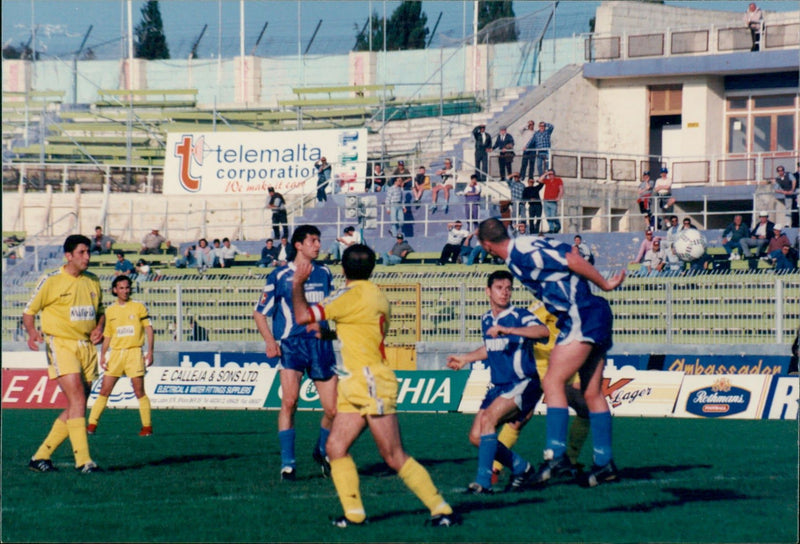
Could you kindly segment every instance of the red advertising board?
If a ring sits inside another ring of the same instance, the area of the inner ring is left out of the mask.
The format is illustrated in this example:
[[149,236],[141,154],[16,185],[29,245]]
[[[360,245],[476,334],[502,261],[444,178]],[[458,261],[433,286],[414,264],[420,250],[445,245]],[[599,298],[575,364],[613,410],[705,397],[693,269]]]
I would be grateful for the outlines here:
[[2,409],[15,408],[67,408],[66,396],[61,392],[56,381],[50,380],[46,369],[2,369]]

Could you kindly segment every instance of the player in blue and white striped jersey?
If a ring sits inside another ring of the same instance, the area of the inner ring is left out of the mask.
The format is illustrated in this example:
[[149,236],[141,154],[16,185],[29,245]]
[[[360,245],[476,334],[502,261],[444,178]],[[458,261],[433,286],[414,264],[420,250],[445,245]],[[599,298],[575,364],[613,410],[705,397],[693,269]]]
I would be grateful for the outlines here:
[[[330,472],[325,449],[336,407],[337,376],[335,371],[336,363],[331,340],[332,334],[326,322],[304,325],[297,324],[294,318],[292,302],[292,282],[298,261],[309,261],[312,265],[311,276],[305,284],[306,297],[309,301],[320,302],[333,291],[333,275],[327,267],[313,261],[318,257],[321,245],[319,229],[311,225],[300,225],[293,234],[290,242],[296,256],[288,264],[277,268],[267,277],[266,284],[253,313],[256,325],[266,344],[266,354],[269,358],[280,356],[279,370],[282,393],[281,406],[278,419],[279,439],[281,454],[281,479],[290,481],[296,479],[295,440],[294,416],[296,412],[300,388],[304,372],[314,381],[324,411],[317,443],[312,458],[321,466],[323,475],[327,477]],[[272,328],[267,324],[267,317],[272,317]]]
[[594,465],[586,476],[586,483],[591,487],[618,477],[612,454],[611,415],[601,387],[605,354],[612,345],[612,313],[607,301],[591,292],[589,281],[605,291],[613,290],[623,282],[625,275],[623,271],[609,279],[605,278],[570,245],[541,237],[522,237],[511,240],[501,221],[491,217],[480,224],[478,234],[481,245],[490,253],[504,260],[513,274],[544,304],[547,310],[557,318],[557,326],[560,331],[551,355],[548,370],[542,381],[547,401],[545,460],[532,480],[536,483],[542,483],[571,464],[565,452],[569,416],[565,384],[577,371],[589,412],[593,443]]
[[492,466],[495,459],[512,470],[511,490],[518,490],[535,472],[530,463],[498,441],[497,429],[501,424],[527,421],[541,395],[541,387],[533,351],[533,343],[538,340],[547,343],[550,331],[539,319],[528,310],[516,307],[511,304],[513,277],[508,271],[498,270],[488,276],[486,292],[491,308],[481,319],[484,345],[469,353],[449,356],[447,366],[457,370],[472,362],[485,361],[490,370],[492,387],[488,390],[476,415],[469,435],[471,443],[478,447],[478,467],[476,480],[468,486],[467,492],[474,494],[491,494]]

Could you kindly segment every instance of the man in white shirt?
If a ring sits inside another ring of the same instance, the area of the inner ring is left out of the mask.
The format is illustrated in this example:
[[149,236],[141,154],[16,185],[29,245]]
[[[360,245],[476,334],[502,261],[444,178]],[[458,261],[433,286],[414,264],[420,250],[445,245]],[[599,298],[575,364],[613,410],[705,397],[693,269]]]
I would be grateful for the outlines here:
[[222,246],[215,250],[219,258],[220,267],[227,268],[233,266],[236,253],[239,254],[247,255],[247,253],[240,251],[236,246],[231,244],[229,238],[225,237],[222,241]]
[[352,226],[349,226],[344,229],[342,236],[336,238],[329,251],[328,260],[333,264],[337,264],[341,261],[341,256],[345,249],[350,246],[355,244],[362,243],[361,236],[359,232]]
[[448,224],[448,232],[447,241],[442,250],[440,258],[436,265],[442,266],[448,262],[458,263],[461,253],[461,249],[472,237],[473,233],[463,228],[460,220]]

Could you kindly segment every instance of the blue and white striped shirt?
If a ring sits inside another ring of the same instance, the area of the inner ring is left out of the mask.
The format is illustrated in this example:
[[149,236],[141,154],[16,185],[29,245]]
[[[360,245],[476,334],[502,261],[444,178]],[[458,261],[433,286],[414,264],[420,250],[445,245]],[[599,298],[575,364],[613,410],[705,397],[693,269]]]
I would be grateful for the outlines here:
[[[487,363],[490,369],[491,377],[491,383],[495,385],[503,385],[522,381],[527,378],[538,378],[537,370],[532,347],[534,340],[516,335],[503,335],[493,338],[486,333],[493,326],[497,325],[505,327],[528,327],[543,324],[537,317],[527,310],[511,306],[495,317],[491,311],[486,312],[482,318],[482,328],[484,344],[488,355]],[[542,339],[546,342],[547,338]]]

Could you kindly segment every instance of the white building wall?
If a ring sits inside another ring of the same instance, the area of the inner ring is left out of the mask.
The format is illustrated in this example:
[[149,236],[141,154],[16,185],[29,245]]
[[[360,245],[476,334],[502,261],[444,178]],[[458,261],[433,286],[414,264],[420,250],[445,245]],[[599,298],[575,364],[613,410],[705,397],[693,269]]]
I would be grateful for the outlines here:
[[606,80],[599,84],[596,124],[597,136],[597,151],[629,154],[648,154],[648,108],[647,87],[640,82],[615,80]]

